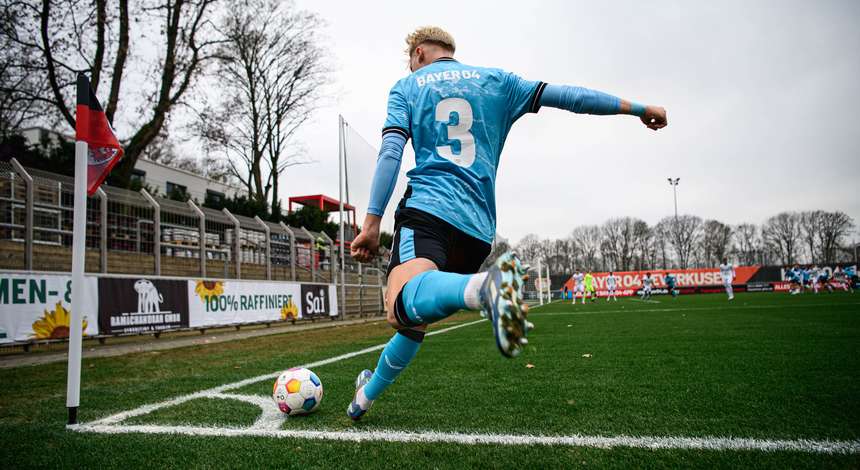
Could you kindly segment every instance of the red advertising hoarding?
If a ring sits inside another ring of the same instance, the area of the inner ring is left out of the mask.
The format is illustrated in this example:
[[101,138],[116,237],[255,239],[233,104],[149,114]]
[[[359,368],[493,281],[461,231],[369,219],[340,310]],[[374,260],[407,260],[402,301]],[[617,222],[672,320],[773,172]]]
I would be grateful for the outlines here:
[[[672,274],[676,280],[676,288],[683,292],[695,290],[702,292],[708,288],[714,288],[714,291],[722,291],[722,280],[718,268],[703,268],[701,269],[672,269],[657,271],[625,271],[613,273],[616,278],[616,290],[618,296],[633,296],[642,286],[642,280],[647,273],[651,273],[655,293],[660,293],[660,289],[666,289],[664,278],[667,272]],[[732,283],[743,285],[759,270],[759,266],[744,266],[735,268],[736,276]],[[606,283],[609,273],[605,272],[593,273],[597,294],[602,297],[607,295]],[[562,289],[572,292],[574,285],[572,278],[566,281]]]

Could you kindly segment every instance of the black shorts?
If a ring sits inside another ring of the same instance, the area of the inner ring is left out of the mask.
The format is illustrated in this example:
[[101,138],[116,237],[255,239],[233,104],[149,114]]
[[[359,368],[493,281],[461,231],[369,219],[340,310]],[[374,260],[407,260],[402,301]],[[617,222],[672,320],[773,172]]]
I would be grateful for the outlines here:
[[491,251],[491,244],[485,242],[466,234],[442,219],[418,209],[406,207],[406,201],[411,194],[411,189],[408,189],[395,214],[395,232],[392,244],[392,254],[388,269],[388,273],[397,266],[415,258],[425,258],[433,261],[441,271],[468,274],[477,273],[484,261]]

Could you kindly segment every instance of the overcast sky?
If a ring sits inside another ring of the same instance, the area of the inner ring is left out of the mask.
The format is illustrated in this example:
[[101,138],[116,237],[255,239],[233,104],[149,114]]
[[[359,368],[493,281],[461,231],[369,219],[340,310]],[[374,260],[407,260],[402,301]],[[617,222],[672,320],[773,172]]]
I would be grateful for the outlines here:
[[[713,2],[669,1],[591,2],[553,1],[515,2],[435,1],[428,5],[397,2],[324,2],[299,0],[298,7],[317,12],[328,21],[325,33],[335,69],[330,102],[299,135],[315,164],[291,168],[282,180],[284,195],[325,193],[337,197],[337,115],[342,114],[351,128],[378,149],[389,88],[407,73],[403,38],[418,25],[433,24],[447,29],[457,41],[456,58],[466,64],[504,68],[532,80],[589,87],[642,103],[662,105],[668,110],[669,127],[654,133],[629,116],[584,116],[547,108],[519,120],[508,137],[497,178],[498,233],[514,242],[530,232],[547,239],[567,236],[576,225],[598,224],[611,217],[634,216],[653,224],[672,213],[672,192],[666,177],[680,177],[678,211],[729,223],[760,222],[782,210],[843,210],[860,223],[860,199],[857,185],[860,174],[860,2]],[[349,140],[350,195],[363,221],[376,154],[354,136]],[[388,209],[384,229],[392,230],[391,214],[406,185],[403,175]],[[404,158],[403,174],[415,165],[411,148]]]

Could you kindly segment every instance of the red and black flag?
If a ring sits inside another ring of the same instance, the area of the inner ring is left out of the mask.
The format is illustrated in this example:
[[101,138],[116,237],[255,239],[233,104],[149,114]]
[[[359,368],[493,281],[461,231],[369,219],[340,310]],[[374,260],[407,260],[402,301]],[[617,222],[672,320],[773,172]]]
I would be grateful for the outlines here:
[[77,80],[77,93],[76,140],[88,143],[87,181],[87,195],[93,195],[111,170],[119,161],[123,155],[123,151],[105,114],[93,90],[87,77],[83,74],[79,74]]

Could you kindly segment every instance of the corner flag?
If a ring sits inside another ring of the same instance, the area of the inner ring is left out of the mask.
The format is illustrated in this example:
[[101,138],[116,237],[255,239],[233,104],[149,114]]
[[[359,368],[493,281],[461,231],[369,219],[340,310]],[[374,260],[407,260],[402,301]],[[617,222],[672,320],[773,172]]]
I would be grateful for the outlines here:
[[80,402],[80,385],[83,329],[84,285],[87,197],[95,192],[122,156],[123,152],[86,76],[79,73],[77,80],[77,89],[74,198],[72,251],[71,312],[69,328],[69,339],[66,405],[68,409],[68,425],[77,425],[77,413]]
[[77,80],[77,93],[76,140],[86,142],[88,146],[87,171],[87,195],[93,195],[112,169],[119,161],[123,155],[123,151],[92,88],[88,78],[83,74],[79,74]]

